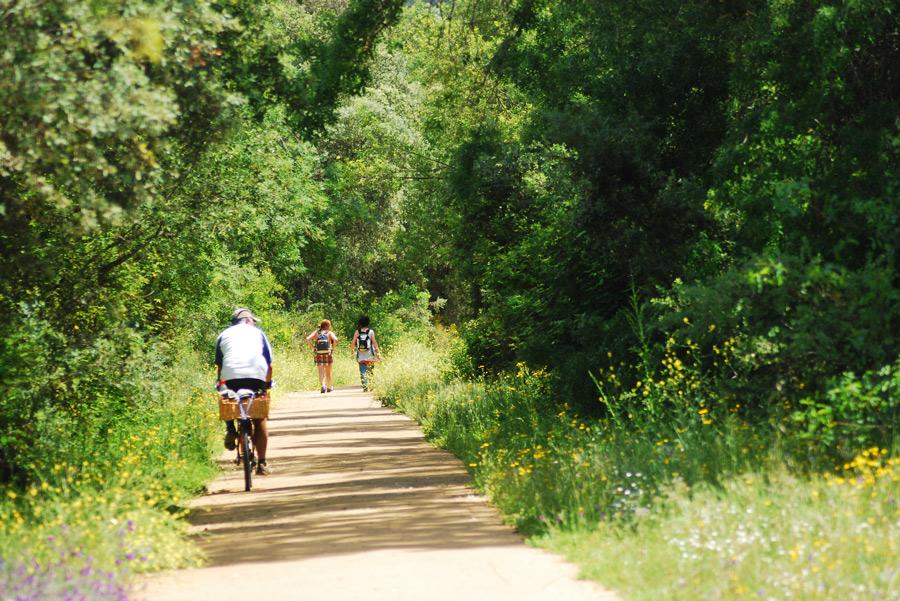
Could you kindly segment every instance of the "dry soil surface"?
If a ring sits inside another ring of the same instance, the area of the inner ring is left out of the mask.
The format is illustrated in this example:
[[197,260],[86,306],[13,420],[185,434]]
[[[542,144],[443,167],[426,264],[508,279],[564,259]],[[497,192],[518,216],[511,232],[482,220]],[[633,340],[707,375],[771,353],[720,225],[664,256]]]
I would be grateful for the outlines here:
[[527,546],[514,531],[502,523],[496,511],[468,487],[469,476],[457,458],[426,443],[416,423],[380,405],[357,387],[329,393],[293,393],[277,399],[270,421],[269,461],[274,474],[255,478],[252,492],[244,492],[242,474],[229,463],[232,453],[222,454],[226,472],[210,485],[208,494],[193,501],[190,521],[198,542],[209,558],[208,567],[154,576],[143,582],[137,596],[142,601],[224,601],[228,599],[261,599],[269,601],[412,600],[615,601],[615,594],[576,578],[577,569],[554,555]]

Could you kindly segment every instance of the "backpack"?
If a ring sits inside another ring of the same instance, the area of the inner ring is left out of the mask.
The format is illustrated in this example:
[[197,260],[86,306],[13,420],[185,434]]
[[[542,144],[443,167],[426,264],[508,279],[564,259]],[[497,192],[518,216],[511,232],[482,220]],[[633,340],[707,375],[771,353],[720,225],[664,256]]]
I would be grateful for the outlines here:
[[361,351],[367,351],[371,349],[371,345],[370,334],[371,330],[367,329],[366,333],[359,329],[357,338],[358,350]]
[[315,348],[316,354],[327,354],[331,352],[331,346],[329,338],[328,332],[320,330],[315,343]]

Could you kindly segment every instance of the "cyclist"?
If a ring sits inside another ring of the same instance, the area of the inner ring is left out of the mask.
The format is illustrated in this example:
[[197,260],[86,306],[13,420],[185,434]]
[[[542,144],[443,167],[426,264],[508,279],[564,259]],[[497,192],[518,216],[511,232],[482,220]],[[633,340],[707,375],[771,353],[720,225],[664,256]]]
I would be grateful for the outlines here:
[[307,344],[314,350],[314,362],[317,367],[320,381],[321,388],[320,393],[333,392],[332,379],[332,370],[334,349],[338,342],[338,338],[331,330],[332,325],[330,320],[323,318],[318,329],[309,334],[306,338]]
[[[271,388],[272,376],[272,353],[270,344],[265,334],[256,324],[260,321],[248,308],[237,308],[232,315],[232,325],[221,332],[217,339],[216,348],[217,381],[233,391],[245,388],[261,393]],[[267,419],[253,419],[253,440],[258,457],[257,474],[267,475],[271,472],[266,461],[266,453],[268,438]],[[229,419],[226,423],[225,448],[229,450],[235,450],[238,436],[234,422]]]
[[357,330],[355,331],[350,345],[351,349],[351,354],[358,362],[362,387],[364,391],[368,391],[368,383],[379,355],[379,349],[374,330],[370,326],[370,320],[368,316],[359,317]]

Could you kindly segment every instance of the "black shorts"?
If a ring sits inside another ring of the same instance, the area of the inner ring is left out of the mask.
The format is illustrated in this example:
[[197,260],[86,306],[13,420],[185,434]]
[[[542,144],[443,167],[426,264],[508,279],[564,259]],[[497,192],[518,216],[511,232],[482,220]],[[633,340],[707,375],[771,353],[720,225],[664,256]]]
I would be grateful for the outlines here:
[[244,388],[252,390],[257,393],[265,392],[266,388],[266,382],[260,379],[248,378],[237,379],[227,380],[225,383],[228,388],[229,389],[236,392],[240,389]]

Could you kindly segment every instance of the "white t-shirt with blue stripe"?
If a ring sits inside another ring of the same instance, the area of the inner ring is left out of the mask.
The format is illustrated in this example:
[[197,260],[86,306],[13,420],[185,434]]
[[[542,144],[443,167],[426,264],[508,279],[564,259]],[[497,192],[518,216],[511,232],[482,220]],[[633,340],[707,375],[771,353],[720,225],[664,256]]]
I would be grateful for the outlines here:
[[249,378],[265,380],[272,358],[271,347],[263,331],[256,326],[245,323],[238,323],[224,330],[218,337],[216,348],[216,363],[221,366],[221,380],[227,380]]

